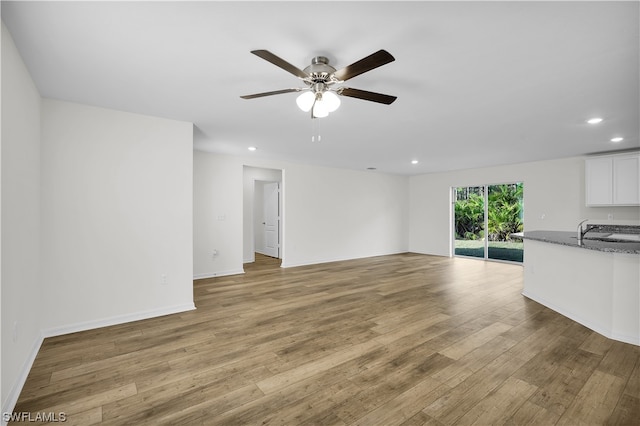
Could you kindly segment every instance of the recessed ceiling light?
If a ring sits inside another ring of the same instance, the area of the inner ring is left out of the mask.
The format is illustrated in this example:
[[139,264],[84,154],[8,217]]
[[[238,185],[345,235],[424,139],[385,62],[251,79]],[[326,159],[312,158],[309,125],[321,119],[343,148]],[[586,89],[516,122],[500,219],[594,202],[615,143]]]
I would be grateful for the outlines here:
[[412,159],[411,164],[418,164],[419,161],[417,160],[413,160]]
[[622,137],[615,137],[609,140],[612,142],[617,143],[622,141],[625,139]]
[[252,151],[256,151],[257,148],[253,146],[251,146],[247,148],[249,149],[247,150]]
[[603,120],[604,119],[597,117],[595,117],[588,120],[587,119],[587,123],[592,124],[597,124],[602,122]]

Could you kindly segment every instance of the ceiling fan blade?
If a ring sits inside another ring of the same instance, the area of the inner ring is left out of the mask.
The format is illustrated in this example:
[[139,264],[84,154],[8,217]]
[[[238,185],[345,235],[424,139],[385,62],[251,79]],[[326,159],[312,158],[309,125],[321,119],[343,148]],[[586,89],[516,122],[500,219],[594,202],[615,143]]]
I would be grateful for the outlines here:
[[274,91],[260,93],[240,96],[241,98],[246,99],[251,99],[268,96],[281,94],[293,92],[297,92],[306,89],[296,88],[291,88],[289,89],[285,89]]
[[335,72],[334,75],[338,80],[345,81],[366,72],[386,64],[394,61],[395,59],[390,53],[385,50],[380,50],[342,69]]
[[344,87],[340,87],[336,92],[338,94],[344,96],[356,98],[364,100],[376,102],[389,105],[395,101],[398,97],[389,95],[366,91],[363,90]]
[[281,58],[266,50],[254,50],[250,52],[269,62],[302,79],[309,78],[308,74]]

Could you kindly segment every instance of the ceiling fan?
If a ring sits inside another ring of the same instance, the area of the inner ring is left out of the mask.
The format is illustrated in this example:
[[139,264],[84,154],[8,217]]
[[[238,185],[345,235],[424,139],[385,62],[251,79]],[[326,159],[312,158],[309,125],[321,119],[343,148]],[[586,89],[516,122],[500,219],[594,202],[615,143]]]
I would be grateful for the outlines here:
[[251,53],[281,68],[302,80],[307,86],[302,88],[292,88],[241,96],[244,99],[250,99],[293,92],[303,92],[297,99],[298,106],[305,112],[311,111],[311,118],[318,118],[326,116],[340,105],[339,95],[385,104],[392,104],[398,97],[341,86],[334,89],[333,85],[338,85],[352,78],[396,60],[391,54],[384,50],[380,50],[350,65],[338,70],[329,64],[329,59],[323,56],[318,56],[313,58],[310,65],[302,70],[266,50],[253,50]]

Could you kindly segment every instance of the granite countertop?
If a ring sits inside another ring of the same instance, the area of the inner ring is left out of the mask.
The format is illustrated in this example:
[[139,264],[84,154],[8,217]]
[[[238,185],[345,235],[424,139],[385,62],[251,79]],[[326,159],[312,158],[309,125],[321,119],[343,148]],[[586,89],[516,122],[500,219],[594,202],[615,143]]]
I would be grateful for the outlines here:
[[606,237],[612,232],[604,233],[600,233],[592,231],[586,234],[583,238],[582,244],[578,244],[577,235],[577,231],[570,232],[564,231],[548,231],[539,230],[520,233],[512,234],[513,237],[518,238],[527,239],[585,249],[600,251],[605,252],[621,253],[640,254],[640,242],[636,241],[628,241],[620,242],[601,240]]

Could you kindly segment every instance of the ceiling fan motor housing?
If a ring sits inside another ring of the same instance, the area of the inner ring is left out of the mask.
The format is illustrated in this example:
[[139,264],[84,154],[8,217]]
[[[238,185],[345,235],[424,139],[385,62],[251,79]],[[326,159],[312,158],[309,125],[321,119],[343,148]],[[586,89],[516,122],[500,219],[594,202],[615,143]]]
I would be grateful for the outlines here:
[[325,88],[327,84],[331,84],[335,81],[332,77],[336,70],[335,68],[329,65],[329,59],[323,56],[317,56],[312,59],[312,63],[303,70],[310,76],[310,81],[306,83],[315,88],[318,83],[323,83]]

